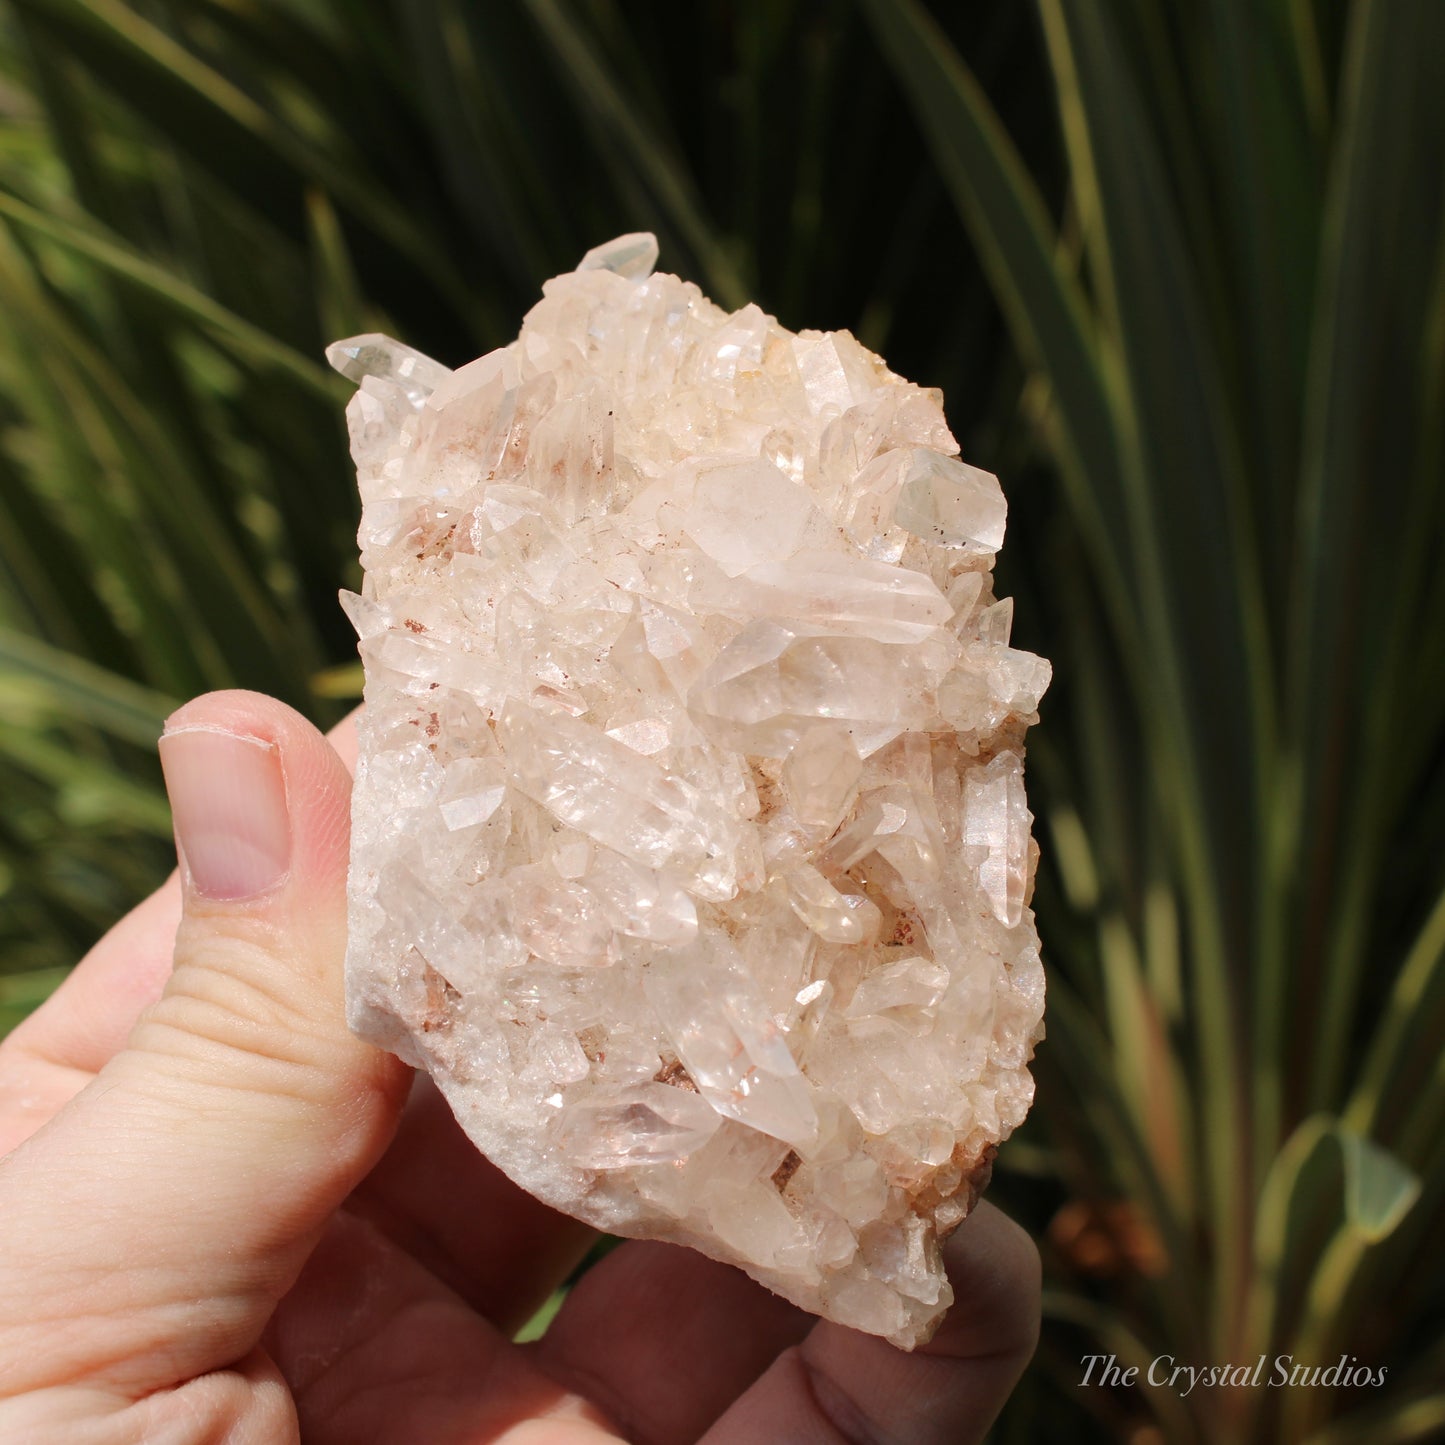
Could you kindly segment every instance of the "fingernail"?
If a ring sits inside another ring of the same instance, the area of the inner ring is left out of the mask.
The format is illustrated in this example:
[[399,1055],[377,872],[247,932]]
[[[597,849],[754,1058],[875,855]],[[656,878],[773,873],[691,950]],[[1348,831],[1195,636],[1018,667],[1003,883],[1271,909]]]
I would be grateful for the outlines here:
[[163,734],[158,747],[170,801],[182,871],[192,891],[211,900],[242,901],[266,892],[284,880],[290,866],[290,831],[284,779],[276,746],[268,741],[214,728],[190,727]]

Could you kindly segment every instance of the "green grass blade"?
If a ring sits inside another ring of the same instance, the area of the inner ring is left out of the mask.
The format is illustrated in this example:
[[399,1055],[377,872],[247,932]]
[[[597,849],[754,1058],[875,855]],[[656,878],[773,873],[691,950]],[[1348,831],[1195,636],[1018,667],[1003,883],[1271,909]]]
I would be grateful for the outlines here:
[[[387,242],[482,331],[496,334],[507,329],[489,307],[487,293],[467,284],[437,240],[374,179],[350,143],[343,118],[310,108],[309,119],[320,131],[319,135],[292,124],[200,55],[121,0],[15,0],[56,43],[67,48],[180,147],[199,156],[203,164],[224,165],[237,192],[266,214],[276,210],[278,194],[291,193],[299,201],[306,183],[327,187],[350,212]],[[306,107],[298,96],[288,111],[293,115]]]
[[200,324],[222,344],[236,351],[243,358],[273,365],[300,384],[332,403],[341,395],[330,371],[222,306],[163,267],[136,254],[116,238],[104,236],[95,225],[84,225],[45,213],[12,196],[0,193],[0,214],[26,230],[54,242],[100,265],[109,273],[160,300],[184,318]]
[[747,288],[721,241],[716,223],[708,217],[695,185],[672,146],[650,129],[562,0],[525,0],[527,8],[556,55],[561,74],[601,134],[616,143],[663,213],[702,264],[707,285],[716,300],[727,308],[739,308],[750,299]]
[[0,672],[16,675],[38,690],[58,716],[83,722],[118,738],[146,747],[154,747],[166,718],[180,702],[109,671],[83,658],[50,646],[37,639],[0,626]]
[[1299,1123],[1262,1176],[1254,1219],[1253,1268],[1248,1302],[1245,1344],[1250,1353],[1272,1352],[1280,1337],[1282,1323],[1294,1322],[1287,1312],[1298,1282],[1291,1277],[1300,1269],[1298,1241],[1313,1236],[1312,1216],[1338,1199],[1340,1160],[1332,1145],[1337,1122],[1329,1115],[1316,1115]]
[[541,1339],[565,1302],[568,1292],[567,1288],[560,1288],[552,1293],[544,1303],[518,1332],[514,1338],[514,1343],[523,1344]]
[[1413,454],[1422,415],[1409,371],[1421,357],[1442,239],[1441,180],[1436,174],[1425,183],[1408,161],[1418,137],[1445,132],[1445,10],[1428,0],[1364,1],[1353,12],[1344,91],[1343,133],[1330,186],[1310,380],[1298,525],[1300,551],[1295,593],[1289,711],[1291,744],[1303,776],[1312,781],[1300,810],[1300,837],[1308,842],[1303,909],[1315,925],[1306,952],[1325,978],[1310,1095],[1323,1108],[1339,1102],[1368,951],[1365,942],[1371,893],[1384,858],[1386,820],[1378,810],[1389,753],[1360,754],[1359,699],[1390,682],[1378,676],[1378,655],[1360,621],[1375,597],[1395,586],[1393,549],[1361,546],[1361,534],[1392,525],[1416,461]]
[[[1123,514],[1109,482],[1121,472],[1120,448],[1099,355],[1100,343],[1077,278],[1057,264],[1057,237],[1041,195],[982,90],[928,14],[913,0],[861,0],[862,8],[913,109],[1023,354],[1048,377],[1059,429],[1058,446],[1071,500],[1092,544],[1101,576],[1122,575]],[[1112,600],[1130,613],[1127,597]]]
[[497,8],[469,6],[462,0],[427,0],[404,7],[404,24],[421,83],[422,102],[440,163],[457,208],[477,235],[484,237],[516,283],[531,288],[540,278],[579,259],[571,254],[564,221],[546,194],[555,169],[527,105],[528,92],[541,93],[541,79],[523,59],[510,31],[525,19]]
[[[1251,1185],[1239,1162],[1240,1141],[1250,1136],[1240,1083],[1239,1024],[1226,963],[1249,948],[1248,912],[1225,910],[1229,862],[1241,863],[1246,880],[1260,776],[1214,776],[1216,768],[1265,767],[1270,754],[1268,667],[1256,560],[1239,508],[1231,423],[1223,408],[1212,351],[1201,323],[1197,290],[1168,202],[1161,162],[1151,149],[1131,80],[1103,11],[1091,4],[1069,7],[1045,0],[1042,13],[1056,73],[1091,268],[1124,358],[1117,403],[1131,444],[1123,470],[1134,565],[1144,600],[1151,660],[1159,679],[1157,715],[1146,715],[1160,777],[1171,777],[1178,791],[1164,811],[1189,891],[1195,1005],[1206,1112],[1203,1122],[1219,1269],[1215,1348],[1228,1349],[1238,1323],[1245,1272],[1246,1207]],[[1216,580],[1227,575],[1238,590],[1239,610],[1224,611]]]
[[116,767],[82,756],[76,749],[45,737],[30,724],[13,724],[0,720],[0,754],[14,765],[58,790],[58,806],[62,816],[68,816],[73,826],[137,830],[165,840],[171,837],[170,810],[165,798],[156,790],[133,780]]
[[[345,237],[341,221],[330,199],[324,191],[312,186],[307,192],[306,203],[318,316],[323,334],[332,339],[364,333],[367,329],[366,306]],[[328,382],[328,401],[334,397]]]
[[1440,1040],[1445,1034],[1445,892],[1441,893],[1391,987],[1382,1018],[1369,1044],[1345,1118],[1348,1125],[1358,1132],[1372,1134],[1382,1129],[1392,1138],[1406,1090],[1417,1087],[1439,1055]]

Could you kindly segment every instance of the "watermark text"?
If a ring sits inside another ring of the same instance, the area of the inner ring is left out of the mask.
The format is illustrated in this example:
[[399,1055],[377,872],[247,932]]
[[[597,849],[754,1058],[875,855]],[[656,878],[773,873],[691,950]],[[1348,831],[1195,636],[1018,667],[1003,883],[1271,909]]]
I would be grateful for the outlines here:
[[1291,1355],[1261,1356],[1249,1363],[1195,1364],[1180,1361],[1171,1355],[1158,1355],[1146,1365],[1121,1363],[1114,1354],[1090,1354],[1082,1357],[1080,1387],[1131,1388],[1141,1385],[1168,1390],[1184,1399],[1197,1389],[1238,1388],[1359,1388],[1383,1386],[1388,1367],[1364,1365],[1355,1356],[1343,1354],[1331,1364],[1311,1364],[1298,1361]]

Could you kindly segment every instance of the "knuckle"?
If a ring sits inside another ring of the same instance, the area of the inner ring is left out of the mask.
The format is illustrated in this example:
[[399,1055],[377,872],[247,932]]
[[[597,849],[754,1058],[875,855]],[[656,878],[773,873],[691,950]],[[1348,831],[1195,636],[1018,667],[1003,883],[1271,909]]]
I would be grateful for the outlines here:
[[210,929],[204,938],[180,936],[175,969],[160,999],[143,1013],[130,1040],[131,1049],[167,1057],[174,1063],[194,1063],[212,1080],[243,1077],[248,1087],[308,1098],[325,1091],[330,1078],[340,1071],[351,1044],[340,1015],[339,998],[333,1010],[318,1007],[316,991],[303,985],[275,938],[248,932],[221,934]]

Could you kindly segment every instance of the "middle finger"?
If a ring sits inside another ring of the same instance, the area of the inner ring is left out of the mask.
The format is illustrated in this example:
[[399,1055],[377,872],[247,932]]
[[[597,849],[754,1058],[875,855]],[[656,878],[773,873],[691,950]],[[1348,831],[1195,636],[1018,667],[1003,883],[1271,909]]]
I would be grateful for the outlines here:
[[507,1335],[516,1331],[575,1267],[597,1236],[594,1229],[547,1207],[521,1189],[478,1151],[461,1129],[442,1095],[426,1075],[417,1076],[396,1137],[386,1154],[348,1203],[348,1210],[367,1219]]

